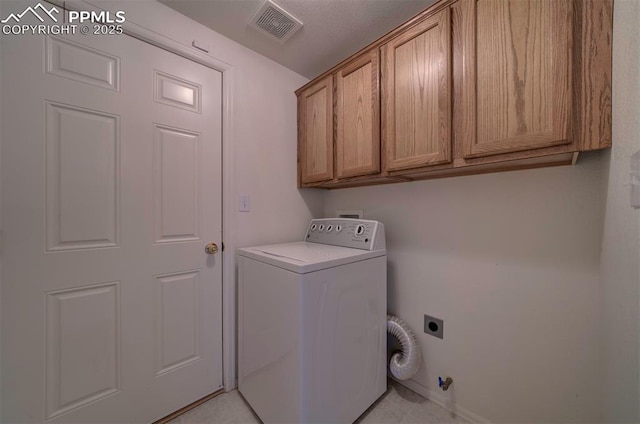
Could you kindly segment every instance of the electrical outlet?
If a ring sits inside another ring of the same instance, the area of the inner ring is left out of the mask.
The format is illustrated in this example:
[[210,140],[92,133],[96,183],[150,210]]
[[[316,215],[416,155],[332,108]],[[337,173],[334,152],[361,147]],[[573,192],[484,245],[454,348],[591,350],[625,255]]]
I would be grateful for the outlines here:
[[431,335],[438,338],[443,339],[444,323],[442,319],[437,318],[424,314],[424,333]]

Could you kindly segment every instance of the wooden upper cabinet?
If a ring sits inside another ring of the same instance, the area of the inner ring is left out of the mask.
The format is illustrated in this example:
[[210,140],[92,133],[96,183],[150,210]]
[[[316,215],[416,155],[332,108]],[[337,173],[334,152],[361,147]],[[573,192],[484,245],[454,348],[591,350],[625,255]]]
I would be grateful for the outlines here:
[[297,90],[299,123],[298,182],[301,187],[333,188],[575,163],[578,152],[611,147],[611,100],[613,0],[439,0],[429,8]]
[[400,33],[381,47],[383,67],[382,74],[382,132],[384,155],[383,165],[385,171],[403,170],[451,162],[451,57],[450,8],[446,8]]
[[299,175],[301,184],[333,180],[333,83],[332,76],[328,76],[305,90],[298,97],[298,123]]
[[572,0],[459,0],[465,26],[461,43],[463,59],[458,65],[463,76],[461,89],[468,104],[460,120],[469,130],[464,136],[464,158],[472,158],[555,146],[572,143],[572,42]]
[[336,72],[336,168],[337,178],[360,176],[380,173],[380,168],[379,71],[379,58],[378,49],[373,49]]

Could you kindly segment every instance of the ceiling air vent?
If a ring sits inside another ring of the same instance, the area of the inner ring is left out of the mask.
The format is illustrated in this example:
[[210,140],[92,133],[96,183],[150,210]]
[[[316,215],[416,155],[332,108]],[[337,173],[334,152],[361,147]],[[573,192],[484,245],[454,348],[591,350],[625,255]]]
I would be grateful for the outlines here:
[[303,23],[281,7],[270,0],[267,0],[254,15],[250,23],[250,25],[266,33],[283,43],[302,27]]

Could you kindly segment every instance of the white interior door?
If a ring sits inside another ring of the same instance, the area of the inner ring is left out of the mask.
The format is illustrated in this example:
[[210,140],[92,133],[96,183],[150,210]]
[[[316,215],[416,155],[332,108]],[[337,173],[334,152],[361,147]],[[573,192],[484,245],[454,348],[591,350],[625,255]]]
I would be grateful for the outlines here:
[[[2,422],[151,422],[222,387],[221,253],[208,256],[203,249],[208,242],[221,243],[221,73],[123,35],[30,36],[26,35],[2,35],[1,58],[2,142],[1,159],[2,253],[1,306],[2,320]],[[2,16],[21,11],[32,2],[2,2]]]

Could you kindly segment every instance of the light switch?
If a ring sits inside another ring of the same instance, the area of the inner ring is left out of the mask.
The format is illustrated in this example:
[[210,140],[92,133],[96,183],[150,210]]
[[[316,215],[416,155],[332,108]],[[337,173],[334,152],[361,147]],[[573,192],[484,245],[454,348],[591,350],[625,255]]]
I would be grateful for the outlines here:
[[246,194],[240,194],[239,197],[239,211],[242,212],[250,212],[251,205],[250,204],[250,196]]

